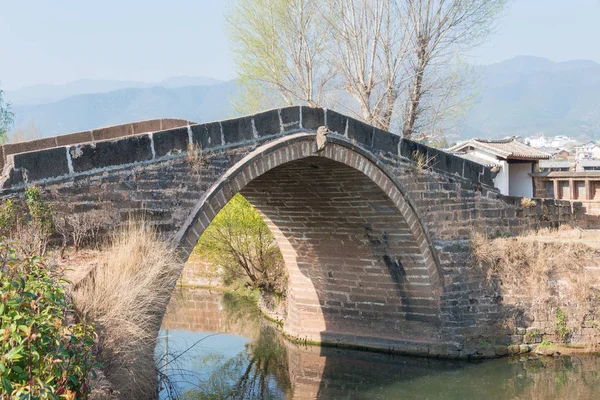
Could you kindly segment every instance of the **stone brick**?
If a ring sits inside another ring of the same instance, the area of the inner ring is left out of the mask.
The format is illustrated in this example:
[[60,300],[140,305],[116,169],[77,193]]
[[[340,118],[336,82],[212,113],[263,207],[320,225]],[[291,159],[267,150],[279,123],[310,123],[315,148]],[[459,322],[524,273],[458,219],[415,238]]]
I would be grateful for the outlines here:
[[240,118],[232,119],[220,122],[223,130],[225,142],[227,144],[232,144],[238,142],[248,141],[254,139],[251,117],[242,117]]
[[321,126],[325,126],[324,115],[324,110],[321,108],[317,108],[302,106],[302,125],[304,129],[317,130]]
[[253,116],[255,127],[259,136],[262,137],[281,133],[281,124],[279,118],[279,110],[271,110],[266,112],[260,113]]
[[346,123],[349,118],[332,110],[327,110],[327,125],[330,131],[343,135],[345,134],[346,127]]
[[151,141],[150,137],[146,135],[135,136],[120,140],[112,141],[107,141],[71,147],[69,151],[71,156],[73,168],[75,172],[80,172],[131,163],[150,160],[152,159]]
[[284,127],[284,131],[288,131],[300,128],[300,109],[297,105],[292,107],[288,107],[280,109],[281,122],[282,122]]
[[79,132],[66,135],[57,136],[56,139],[57,146],[64,146],[77,144],[91,142],[94,140],[91,131],[82,131],[84,132]]
[[144,121],[136,122],[132,124],[132,128],[133,134],[139,134],[153,132],[173,128],[171,127],[163,127],[161,119],[155,119],[153,120],[148,120]]
[[133,135],[133,124],[125,124],[103,128],[92,130],[93,141],[99,141],[104,140],[113,139],[126,136]]
[[390,152],[397,155],[398,151],[398,145],[401,140],[401,138],[397,135],[375,128],[374,130],[373,147],[374,149],[385,152]]
[[373,142],[373,133],[374,127],[368,125],[359,121],[349,118],[348,121],[348,135],[349,139],[357,142],[364,146],[370,146]]
[[[53,148],[37,152],[25,153],[14,155],[14,168],[22,170],[26,173],[27,178],[27,182],[31,183],[41,179],[60,176],[68,174],[69,172],[65,148]],[[15,184],[24,183],[22,180],[19,182],[15,182]]]
[[152,135],[154,147],[156,157],[160,157],[168,155],[175,155],[187,151],[189,143],[189,135],[187,127],[180,128],[163,131],[153,133]]
[[8,155],[35,151],[49,148],[56,147],[56,140],[55,136],[50,138],[47,138],[30,141],[11,144],[7,144],[3,146],[4,152],[6,156]]

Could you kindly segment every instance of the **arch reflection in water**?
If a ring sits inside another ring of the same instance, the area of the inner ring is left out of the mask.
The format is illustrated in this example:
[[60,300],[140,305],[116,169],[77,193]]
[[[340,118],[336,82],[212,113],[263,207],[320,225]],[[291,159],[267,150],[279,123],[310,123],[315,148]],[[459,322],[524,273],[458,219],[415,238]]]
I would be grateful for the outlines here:
[[284,339],[273,324],[263,319],[252,300],[244,297],[201,289],[184,289],[176,292],[164,320],[156,356],[167,378],[162,381],[161,398],[176,397],[190,399],[463,399],[592,399],[600,397],[600,357],[586,357],[537,358],[529,356],[518,359],[507,359],[470,363],[398,357],[372,353],[295,345]]

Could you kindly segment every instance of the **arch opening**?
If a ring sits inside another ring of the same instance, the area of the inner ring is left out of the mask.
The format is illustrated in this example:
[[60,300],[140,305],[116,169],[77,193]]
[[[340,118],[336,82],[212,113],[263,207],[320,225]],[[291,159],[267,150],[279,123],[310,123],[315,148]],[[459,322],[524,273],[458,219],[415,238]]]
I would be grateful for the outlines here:
[[184,248],[194,245],[214,216],[235,193],[241,193],[261,214],[273,233],[283,255],[289,277],[287,312],[284,329],[290,336],[322,342],[341,342],[372,347],[396,347],[397,341],[418,342],[439,340],[439,296],[441,292],[439,274],[424,231],[406,198],[397,186],[369,159],[347,147],[331,143],[323,153],[315,154],[312,134],[307,139],[269,149],[256,149],[257,156],[240,161],[214,190],[199,202],[180,238]]

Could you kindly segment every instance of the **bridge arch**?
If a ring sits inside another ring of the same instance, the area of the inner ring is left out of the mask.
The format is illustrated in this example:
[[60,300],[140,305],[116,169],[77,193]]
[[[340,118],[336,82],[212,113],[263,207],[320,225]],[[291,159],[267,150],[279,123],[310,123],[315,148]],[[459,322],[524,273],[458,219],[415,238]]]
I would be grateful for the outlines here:
[[424,225],[410,199],[397,180],[378,159],[367,151],[341,138],[330,138],[324,151],[317,153],[313,134],[297,133],[270,142],[257,148],[235,164],[200,198],[175,238],[183,254],[187,258],[205,229],[220,210],[237,192],[242,193],[262,215],[274,234],[283,255],[289,273],[288,296],[288,315],[283,329],[291,336],[322,342],[334,342],[386,348],[406,349],[408,343],[440,339],[440,298],[443,288],[438,261]]

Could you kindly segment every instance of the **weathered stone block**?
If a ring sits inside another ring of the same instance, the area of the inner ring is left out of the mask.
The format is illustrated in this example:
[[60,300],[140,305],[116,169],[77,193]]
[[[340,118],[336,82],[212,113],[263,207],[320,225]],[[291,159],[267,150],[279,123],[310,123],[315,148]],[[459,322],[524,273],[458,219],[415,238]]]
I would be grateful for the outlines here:
[[224,145],[222,136],[221,125],[217,122],[213,123],[210,123],[193,125],[189,128],[192,130],[192,135],[194,143],[198,143],[203,150],[221,146]]
[[93,141],[92,131],[82,131],[84,132],[79,132],[66,135],[57,136],[56,138],[57,146],[64,146],[77,144],[89,142]]
[[187,151],[189,140],[189,135],[187,127],[179,128],[152,133],[155,153],[156,157],[162,157],[168,155],[175,155]]
[[155,119],[153,120],[149,120],[137,122],[132,124],[132,128],[133,134],[138,134],[152,132],[168,129],[172,127],[162,127],[161,120],[159,119]]
[[[55,148],[29,153],[25,153],[14,155],[14,165],[15,169],[22,169],[26,175],[28,182],[34,182],[41,179],[65,175],[69,173],[69,171],[66,154],[66,149],[62,147],[60,148]],[[15,179],[20,179],[15,175]]]
[[125,124],[92,130],[93,141],[99,141],[104,140],[113,139],[126,136],[133,135],[133,124]]
[[389,132],[384,131],[380,129],[374,128],[373,130],[374,134],[373,141],[373,148],[380,151],[384,152],[388,152],[393,154],[398,155],[398,145],[401,139],[399,136]]
[[321,126],[325,126],[324,115],[324,110],[321,108],[317,108],[302,106],[302,124],[303,128],[313,130],[317,130]]
[[288,131],[298,129],[300,128],[300,106],[291,106],[293,107],[288,107],[280,109],[280,113],[282,122],[283,123],[284,131]]
[[242,117],[240,118],[232,119],[221,122],[221,124],[226,145],[235,143],[252,140],[254,136],[252,125],[252,117]]
[[82,145],[74,146],[69,149],[73,168],[75,172],[80,172],[142,161],[152,160],[151,140],[148,135],[140,135],[113,141],[108,141]]
[[374,127],[371,126],[351,118],[348,118],[348,135],[349,139],[358,143],[364,146],[371,146],[373,143],[373,131]]
[[56,147],[56,137],[50,137],[52,138],[47,138],[30,141],[4,145],[4,152],[5,156],[13,154],[36,151],[54,147]]
[[462,176],[466,179],[476,182],[480,181],[479,180],[479,175],[484,167],[481,165],[468,160],[464,160],[464,171]]
[[281,133],[281,126],[279,118],[279,111],[276,109],[265,112],[257,114],[253,116],[255,127],[257,131],[259,137],[269,136]]
[[336,112],[331,110],[327,110],[327,126],[330,131],[343,135],[345,134],[346,124],[348,117]]

